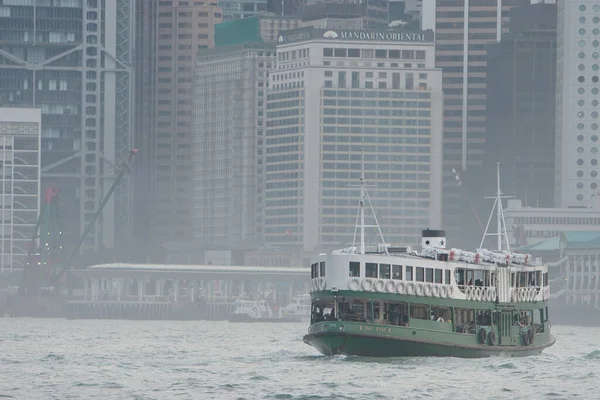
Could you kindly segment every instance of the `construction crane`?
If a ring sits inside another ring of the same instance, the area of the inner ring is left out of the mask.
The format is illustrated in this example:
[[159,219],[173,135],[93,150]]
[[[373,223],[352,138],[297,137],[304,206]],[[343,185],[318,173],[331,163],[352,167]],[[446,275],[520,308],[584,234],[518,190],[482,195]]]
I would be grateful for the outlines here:
[[[101,214],[105,206],[117,187],[125,176],[131,174],[131,165],[138,150],[133,148],[124,160],[115,165],[119,172],[112,185],[101,201],[99,206],[91,221],[87,225],[78,242],[68,257],[63,256],[61,260],[57,259],[56,252],[64,256],[64,247],[62,243],[62,231],[60,227],[58,212],[58,190],[53,187],[45,189],[44,201],[31,242],[28,257],[29,261],[24,269],[18,294],[38,297],[45,283],[50,287],[58,287],[61,280],[66,271],[71,268],[74,257],[78,254],[85,239],[92,230],[98,218]],[[56,274],[53,266],[57,264],[62,264],[62,268]],[[48,273],[45,277],[43,273],[45,268]],[[55,243],[57,237],[59,241]]]

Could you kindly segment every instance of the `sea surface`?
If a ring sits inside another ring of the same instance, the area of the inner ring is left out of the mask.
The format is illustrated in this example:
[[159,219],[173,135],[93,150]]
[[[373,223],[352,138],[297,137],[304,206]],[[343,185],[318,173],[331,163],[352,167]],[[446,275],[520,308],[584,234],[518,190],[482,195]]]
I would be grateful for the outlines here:
[[497,357],[473,360],[453,358],[408,358],[376,359],[340,356],[324,357],[301,341],[307,329],[306,324],[233,324],[226,322],[198,322],[34,319],[0,318],[0,397],[29,400],[46,399],[307,399],[598,399],[600,374],[600,329],[557,326],[551,328],[558,342],[539,356],[524,358]]

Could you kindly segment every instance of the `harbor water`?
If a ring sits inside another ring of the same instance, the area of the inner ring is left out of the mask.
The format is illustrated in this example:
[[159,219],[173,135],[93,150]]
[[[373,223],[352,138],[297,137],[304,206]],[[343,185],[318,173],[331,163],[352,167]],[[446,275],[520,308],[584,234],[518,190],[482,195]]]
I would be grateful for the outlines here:
[[232,399],[440,399],[463,398],[492,399],[598,399],[597,383],[600,378],[600,328],[552,327],[558,343],[539,356],[524,358],[493,357],[489,359],[419,358],[369,359],[342,356],[324,357],[301,341],[307,329],[306,324],[274,324],[197,321],[187,322],[0,318],[0,398],[37,399]]

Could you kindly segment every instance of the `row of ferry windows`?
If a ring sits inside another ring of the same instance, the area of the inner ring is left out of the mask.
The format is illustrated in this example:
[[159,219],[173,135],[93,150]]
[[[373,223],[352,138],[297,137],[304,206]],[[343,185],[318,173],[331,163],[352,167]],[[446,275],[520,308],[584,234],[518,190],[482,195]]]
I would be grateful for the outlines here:
[[[450,284],[451,272],[450,270],[408,266],[386,264],[365,263],[365,277],[370,278],[391,279],[411,281]],[[349,277],[360,277],[360,262],[349,262]]]
[[315,263],[311,264],[311,279],[319,277],[319,276],[324,277],[325,275],[325,262],[321,262],[319,263]]

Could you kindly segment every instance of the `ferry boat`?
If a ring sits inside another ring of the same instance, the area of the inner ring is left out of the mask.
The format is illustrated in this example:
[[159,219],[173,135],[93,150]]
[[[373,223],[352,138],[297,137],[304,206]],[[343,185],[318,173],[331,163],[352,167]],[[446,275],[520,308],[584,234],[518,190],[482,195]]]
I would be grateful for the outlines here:
[[[511,252],[505,239],[507,249],[502,250],[502,238],[507,239],[503,215],[498,164],[498,185],[496,199],[484,236],[498,236],[498,250],[467,251],[448,247],[444,230],[422,230],[421,250],[414,250],[409,246],[392,246],[385,243],[367,192],[363,173],[360,187],[360,247],[352,247],[317,256],[311,262],[311,322],[303,341],[325,355],[350,355],[376,357],[428,356],[476,358],[497,355],[526,356],[538,354],[554,344],[548,310],[550,291],[547,265],[529,255]],[[376,246],[365,246],[364,208],[367,202],[371,207],[376,228],[383,243]],[[495,207],[497,211],[498,233],[487,233]]]

